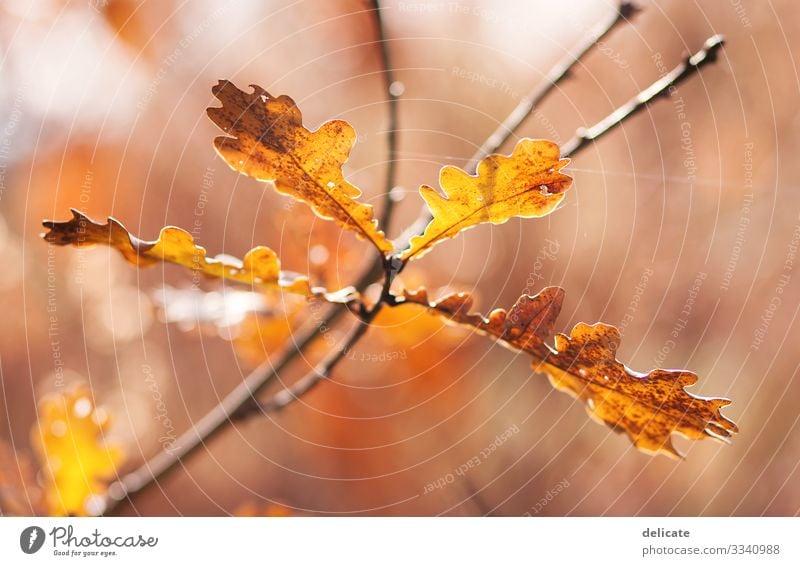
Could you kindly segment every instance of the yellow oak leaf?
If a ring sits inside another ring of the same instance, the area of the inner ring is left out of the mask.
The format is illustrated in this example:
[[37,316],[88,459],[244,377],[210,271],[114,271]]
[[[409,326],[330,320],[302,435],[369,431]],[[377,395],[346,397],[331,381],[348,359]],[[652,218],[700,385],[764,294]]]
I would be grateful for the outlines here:
[[513,217],[533,218],[545,216],[554,210],[564,197],[564,192],[571,186],[572,178],[559,171],[568,163],[569,159],[560,159],[559,147],[551,141],[524,139],[518,143],[510,156],[493,154],[480,161],[477,167],[477,175],[473,176],[456,167],[446,166],[440,172],[440,185],[445,193],[444,197],[432,187],[422,185],[420,192],[430,211],[432,218],[422,234],[411,238],[409,247],[400,254],[400,259],[405,261],[422,257],[431,250],[433,246],[445,239],[455,237],[461,232],[482,223],[503,224]]
[[180,265],[205,276],[222,278],[308,296],[321,293],[325,290],[312,290],[307,277],[288,272],[281,272],[279,259],[274,251],[264,246],[255,247],[247,253],[242,260],[224,254],[215,258],[207,258],[205,249],[195,244],[192,236],[184,230],[174,227],[166,227],[161,229],[158,239],[151,241],[142,240],[133,235],[116,219],[109,217],[107,223],[101,224],[90,219],[79,211],[72,209],[73,218],[65,222],[44,221],[43,225],[50,230],[43,236],[47,242],[57,245],[84,246],[102,244],[116,249],[132,264],[144,267],[164,262]]
[[208,108],[207,112],[212,121],[229,135],[217,137],[214,142],[217,152],[235,170],[261,181],[272,182],[278,191],[308,204],[319,217],[336,221],[343,228],[354,231],[384,253],[392,251],[393,245],[378,228],[372,206],[356,201],[362,192],[345,179],[342,170],[356,138],[354,130],[347,122],[340,120],[328,121],[313,132],[303,126],[301,112],[290,97],[283,95],[274,98],[260,86],[252,85],[253,93],[246,93],[224,79],[211,89],[223,106]]
[[122,461],[122,451],[118,446],[106,443],[104,437],[110,423],[108,414],[102,409],[95,407],[90,391],[84,386],[77,386],[62,394],[51,394],[39,401],[38,422],[32,429],[32,443],[42,461],[46,484],[45,499],[49,514],[54,516],[75,515],[79,516],[92,515],[102,510],[96,501],[104,496],[109,482],[116,477],[117,470]]
[[495,309],[487,317],[471,312],[472,298],[466,293],[448,295],[436,301],[430,301],[424,289],[405,292],[402,301],[422,305],[453,323],[470,327],[499,341],[506,346],[532,355],[534,369],[547,375],[553,386],[582,400],[592,417],[620,432],[625,432],[638,449],[651,453],[661,453],[674,457],[682,457],[672,443],[672,434],[677,433],[689,439],[713,438],[725,441],[739,430],[735,424],[720,413],[720,409],[730,404],[728,399],[699,397],[685,391],[685,387],[695,384],[698,376],[688,371],[655,369],[647,373],[639,373],[629,369],[615,358],[621,335],[615,327],[600,323],[593,325],[578,323],[570,335],[556,334],[554,347],[547,343],[564,298],[563,289],[548,286],[535,296],[523,295],[510,310]]

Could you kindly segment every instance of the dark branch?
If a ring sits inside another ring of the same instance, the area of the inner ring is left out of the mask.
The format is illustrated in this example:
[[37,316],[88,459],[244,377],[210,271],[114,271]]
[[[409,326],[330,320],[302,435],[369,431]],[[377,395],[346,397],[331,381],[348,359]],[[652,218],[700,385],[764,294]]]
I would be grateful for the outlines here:
[[384,305],[394,306],[398,304],[396,298],[391,292],[391,286],[397,272],[391,260],[387,260],[383,263],[384,273],[383,285],[379,300],[369,309],[361,311],[359,323],[351,331],[341,348],[333,352],[314,369],[290,386],[286,387],[264,403],[247,405],[237,416],[244,417],[258,411],[262,413],[275,412],[285,407],[306,393],[328,377],[337,364],[342,361],[366,332],[372,322]]
[[274,364],[270,360],[263,363],[253,371],[217,405],[207,413],[189,430],[172,443],[171,447],[162,451],[135,470],[109,486],[105,510],[103,514],[110,515],[120,503],[138,493],[178,466],[179,463],[202,447],[224,429],[248,406],[256,405],[254,397],[293,361],[299,353],[308,347],[319,334],[319,329],[324,325],[333,325],[346,311],[342,305],[335,305],[323,322],[308,329],[284,348]]
[[[255,397],[269,384],[318,337],[320,328],[334,326],[346,311],[346,306],[337,304],[331,307],[323,321],[311,327],[285,347],[274,364],[268,360],[253,371],[229,394],[172,444],[173,448],[165,449],[133,471],[109,486],[103,515],[111,515],[122,502],[131,498],[177,467],[185,459],[202,447],[235,420],[250,414],[262,407]],[[373,12],[377,24],[385,84],[389,102],[388,164],[386,174],[386,186],[384,210],[382,217],[383,230],[387,230],[393,214],[394,202],[392,195],[396,173],[397,91],[391,87],[394,81],[378,0],[373,0]],[[285,406],[310,389],[331,371],[362,336],[382,306],[380,302],[363,316],[342,347],[325,359],[316,371],[298,381],[290,388],[281,392],[264,407],[268,410],[276,410]],[[388,295],[388,288],[396,272],[391,272],[384,258],[380,256],[371,261],[356,283],[355,288],[360,292],[384,274],[384,295]]]
[[[109,487],[104,514],[111,514],[123,500],[128,500],[178,466],[180,462],[203,446],[236,419],[258,412],[274,412],[286,407],[325,379],[365,333],[382,306],[395,304],[390,289],[393,278],[402,267],[392,258],[377,257],[360,277],[355,286],[360,292],[383,274],[384,278],[381,298],[371,309],[360,313],[360,319],[340,348],[330,354],[311,372],[263,404],[254,398],[269,384],[317,338],[321,327],[336,324],[346,310],[344,305],[333,305],[322,322],[309,328],[282,351],[275,363],[266,362],[253,371],[225,398],[173,444],[174,449],[166,449],[144,464]],[[723,42],[721,36],[714,36],[705,43],[704,48],[596,125],[582,131],[562,147],[562,154],[573,156],[590,142],[595,141],[662,95],[706,64],[713,61]],[[483,145],[470,162],[468,169],[474,169],[478,161],[487,154],[497,151],[513,134],[537,104],[546,97],[585,53],[621,21],[625,21],[634,11],[632,4],[623,2],[614,21],[591,35],[591,39],[579,49],[578,55],[560,63],[548,75],[548,81],[527,96]],[[373,0],[374,11],[378,24],[385,81],[389,98],[390,128],[388,142],[388,159],[383,225],[385,230],[391,220],[394,202],[391,192],[395,185],[396,165],[397,91],[392,89],[393,80],[378,2]],[[429,220],[426,216],[421,228],[415,224],[412,234],[420,231]]]
[[342,346],[324,359],[317,367],[290,386],[282,390],[266,402],[258,406],[259,411],[263,413],[277,412],[292,403],[329,377],[332,371],[347,355],[368,330],[373,319],[382,304],[378,303],[368,316],[358,322],[350,333]]
[[687,57],[683,62],[660,79],[649,86],[595,125],[578,131],[575,137],[562,145],[562,153],[563,157],[572,156],[590,143],[597,140],[614,129],[624,121],[635,115],[661,96],[668,96],[677,85],[690,76],[694,74],[707,64],[715,61],[718,53],[724,44],[724,38],[720,35],[716,35],[705,41],[703,48],[696,53]]
[[384,206],[380,224],[384,232],[388,234],[396,200],[393,194],[396,185],[397,157],[398,109],[398,102],[402,92],[402,85],[396,82],[384,25],[379,0],[371,0],[374,12],[380,50],[384,88],[388,102],[387,160],[387,168],[385,180],[385,191]]

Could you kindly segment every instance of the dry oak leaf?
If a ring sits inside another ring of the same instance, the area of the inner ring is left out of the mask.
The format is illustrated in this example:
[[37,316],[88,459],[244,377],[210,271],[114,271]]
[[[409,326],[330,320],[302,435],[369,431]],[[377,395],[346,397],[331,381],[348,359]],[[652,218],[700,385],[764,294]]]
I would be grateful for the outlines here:
[[341,120],[328,121],[313,132],[303,126],[301,113],[292,99],[285,95],[274,97],[261,87],[252,84],[253,93],[246,93],[229,81],[222,80],[211,90],[223,106],[208,108],[207,112],[212,121],[229,135],[217,137],[214,142],[217,152],[234,170],[264,182],[271,181],[278,191],[308,204],[318,216],[335,221],[344,228],[353,231],[370,242],[382,253],[393,252],[393,245],[378,228],[372,206],[356,201],[362,192],[345,179],[342,170],[356,138],[355,130],[346,122]]
[[308,296],[320,294],[324,290],[316,289],[312,290],[306,277],[288,272],[281,272],[280,263],[275,252],[267,247],[259,246],[249,251],[242,260],[226,255],[221,255],[214,258],[206,258],[206,249],[195,244],[192,236],[182,229],[170,226],[161,229],[158,239],[151,241],[142,240],[129,233],[121,223],[110,216],[105,224],[97,223],[75,209],[71,209],[74,218],[64,222],[44,221],[43,225],[50,230],[43,236],[47,242],[57,245],[84,246],[98,244],[104,244],[116,249],[132,264],[142,267],[150,266],[160,262],[177,264],[210,277],[222,278]]
[[724,441],[738,431],[737,426],[721,414],[720,409],[732,403],[728,399],[699,397],[685,391],[685,387],[695,384],[699,378],[689,371],[656,369],[646,373],[634,372],[615,358],[621,337],[618,328],[601,323],[590,325],[581,322],[573,328],[570,337],[559,333],[555,338],[555,351],[534,368],[547,374],[553,386],[584,401],[590,415],[599,421],[625,432],[637,448],[650,453],[662,452],[681,459],[683,455],[673,446],[671,434],[676,433],[693,440],[709,437]]
[[108,414],[102,409],[95,407],[90,391],[84,386],[77,386],[62,394],[51,394],[40,400],[38,421],[31,433],[33,445],[42,461],[46,479],[45,499],[49,514],[54,516],[73,515],[83,516],[96,514],[102,510],[98,503],[105,493],[109,482],[115,478],[117,470],[122,461],[122,451],[118,446],[105,443],[104,436],[110,423]]
[[431,303],[424,290],[404,292],[403,301],[425,305],[434,312],[455,323],[468,326],[497,339],[506,346],[533,354],[533,368],[547,375],[553,386],[584,401],[588,412],[595,419],[627,434],[636,447],[650,453],[662,453],[675,457],[683,457],[673,445],[671,435],[677,433],[689,439],[713,438],[724,441],[739,430],[735,424],[721,414],[720,409],[732,403],[728,399],[699,397],[685,391],[685,387],[695,384],[698,376],[688,371],[655,369],[645,374],[634,372],[615,358],[621,335],[615,327],[600,323],[593,325],[578,323],[570,335],[556,334],[554,348],[545,342],[551,333],[564,298],[563,289],[548,286],[535,296],[523,295],[510,310],[496,309],[487,317],[471,312],[472,300],[468,293],[452,294]]
[[480,161],[477,167],[477,175],[473,176],[456,167],[450,166],[444,167],[439,174],[444,197],[431,187],[422,185],[420,193],[426,202],[432,218],[422,234],[412,237],[408,248],[399,255],[401,260],[417,259],[429,252],[433,246],[445,239],[455,237],[461,232],[482,223],[503,224],[513,217],[531,218],[544,216],[552,212],[564,198],[564,193],[570,186],[573,179],[559,171],[570,161],[561,158],[558,146],[552,142],[544,140],[521,139],[510,156],[493,154]]
[[504,309],[495,309],[487,317],[471,311],[473,304],[473,297],[468,293],[457,293],[449,294],[435,301],[430,301],[425,288],[403,291],[403,302],[421,305],[450,322],[469,327],[484,335],[489,335],[511,349],[526,351],[535,355],[544,356],[550,352],[543,341],[552,334],[554,325],[562,307],[565,292],[560,287],[547,287],[535,296],[522,295],[508,312]]

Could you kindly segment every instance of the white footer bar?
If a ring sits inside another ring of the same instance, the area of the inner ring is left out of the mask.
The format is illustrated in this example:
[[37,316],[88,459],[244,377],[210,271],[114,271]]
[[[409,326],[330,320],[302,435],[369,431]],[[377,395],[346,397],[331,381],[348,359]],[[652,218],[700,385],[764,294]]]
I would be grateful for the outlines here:
[[0,518],[0,564],[92,564],[136,565],[202,558],[202,564],[245,564],[241,560],[259,559],[259,564],[377,565],[476,564],[578,564],[580,560],[593,565],[658,564],[723,564],[800,565],[800,518],[324,518],[292,517],[288,518],[116,518],[100,519]]

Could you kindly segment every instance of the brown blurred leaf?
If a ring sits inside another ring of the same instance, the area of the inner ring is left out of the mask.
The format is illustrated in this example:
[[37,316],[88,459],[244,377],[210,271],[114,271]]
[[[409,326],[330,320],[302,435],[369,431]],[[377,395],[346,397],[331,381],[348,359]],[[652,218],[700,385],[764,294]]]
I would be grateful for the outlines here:
[[207,259],[205,249],[195,244],[192,236],[184,230],[174,227],[163,227],[156,241],[141,240],[128,232],[122,224],[110,216],[106,224],[97,223],[73,208],[73,218],[66,222],[44,221],[43,225],[50,230],[43,237],[51,244],[81,246],[103,244],[115,248],[132,264],[144,267],[163,262],[176,264],[211,277],[217,277],[308,296],[322,293],[322,290],[312,290],[306,277],[297,274],[280,271],[280,263],[274,250],[261,246],[252,249],[240,260],[226,255]]
[[570,335],[556,334],[554,348],[544,342],[552,330],[564,297],[563,289],[548,287],[535,296],[523,295],[509,312],[498,308],[485,318],[479,314],[469,312],[473,301],[468,294],[452,294],[433,302],[429,301],[425,290],[405,291],[404,301],[425,305],[434,312],[456,323],[472,327],[499,340],[512,348],[527,352],[534,356],[533,368],[548,375],[553,386],[584,401],[590,415],[614,428],[627,434],[637,448],[652,453],[661,452],[671,456],[682,457],[672,444],[671,433],[678,433],[689,439],[701,439],[707,436],[724,441],[738,430],[735,424],[720,413],[721,408],[730,404],[728,399],[699,397],[685,391],[685,387],[695,384],[698,376],[688,371],[655,369],[645,374],[632,371],[615,358],[621,335],[615,327],[600,323],[593,325],[578,323]]
[[49,515],[92,515],[103,510],[99,507],[95,509],[93,499],[104,495],[109,481],[115,478],[118,467],[122,461],[122,450],[114,445],[106,444],[104,437],[110,423],[108,413],[95,407],[91,393],[85,386],[77,386],[62,394],[52,394],[43,398],[39,405],[39,420],[31,432],[32,442],[42,462],[47,480],[46,493],[46,502]]
[[280,503],[268,503],[261,505],[251,502],[246,502],[241,505],[234,511],[234,515],[240,517],[290,517],[295,515],[292,509]]
[[221,81],[211,90],[224,106],[208,109],[208,114],[212,121],[229,135],[215,138],[215,146],[219,154],[235,170],[261,181],[272,181],[278,191],[306,203],[322,218],[335,220],[341,226],[356,233],[370,242],[382,253],[393,251],[393,246],[378,228],[371,206],[354,200],[361,196],[361,191],[344,179],[342,169],[356,138],[353,128],[346,121],[334,120],[325,123],[316,131],[312,132],[302,126],[302,115],[292,99],[284,95],[273,97],[259,86],[251,85],[253,93],[246,93],[228,81]]
[[559,172],[568,163],[569,159],[560,159],[560,151],[557,145],[549,141],[541,140],[523,139],[516,146],[511,156],[493,154],[480,161],[477,168],[477,175],[473,176],[456,167],[448,166],[441,169],[440,182],[444,197],[431,187],[423,185],[420,189],[420,193],[428,205],[432,218],[422,235],[415,236],[411,239],[409,248],[401,252],[400,259],[408,260],[422,257],[436,244],[447,238],[453,238],[463,231],[482,223],[503,224],[513,217],[533,218],[545,216],[554,210],[564,197],[564,192],[571,186],[572,178]]
[[0,516],[19,516],[42,515],[47,514],[42,491],[36,482],[36,471],[30,459],[23,454],[16,453],[5,441],[0,441]]

